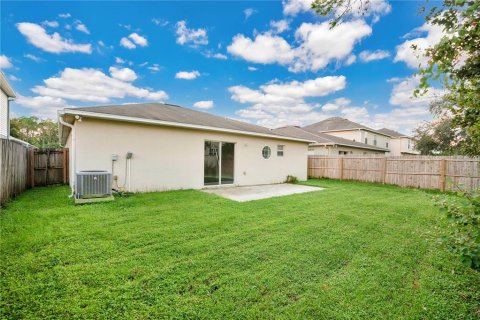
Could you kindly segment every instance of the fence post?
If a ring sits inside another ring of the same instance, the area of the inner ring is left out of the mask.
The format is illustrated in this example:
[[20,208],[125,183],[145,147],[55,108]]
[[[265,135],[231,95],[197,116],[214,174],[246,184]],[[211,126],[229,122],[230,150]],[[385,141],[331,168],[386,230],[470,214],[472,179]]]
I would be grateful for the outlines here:
[[445,191],[446,187],[446,159],[441,159],[440,162],[440,169],[439,188],[441,192]]
[[339,160],[340,160],[339,164],[340,178],[342,181],[344,178],[344,161],[343,157],[340,157]]
[[386,182],[387,165],[387,157],[384,157],[383,166],[382,183],[385,184]]
[[29,150],[30,164],[30,186],[32,189],[35,185],[35,150],[36,149],[32,148]]

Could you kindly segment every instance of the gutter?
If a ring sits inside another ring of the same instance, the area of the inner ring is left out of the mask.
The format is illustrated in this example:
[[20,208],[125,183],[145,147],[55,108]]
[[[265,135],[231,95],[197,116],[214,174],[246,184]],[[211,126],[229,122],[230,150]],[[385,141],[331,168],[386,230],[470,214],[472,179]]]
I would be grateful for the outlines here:
[[63,125],[71,128],[72,140],[72,158],[73,178],[72,177],[73,181],[71,188],[71,193],[69,196],[69,198],[73,197],[75,193],[76,179],[76,132],[74,124],[71,124],[67,122],[63,119],[64,114],[59,112],[58,117],[59,123]]
[[100,119],[121,121],[159,125],[174,127],[186,128],[210,131],[238,134],[250,136],[256,136],[289,141],[294,141],[308,143],[314,142],[313,140],[309,140],[271,134],[264,133],[260,133],[231,129],[184,123],[149,119],[125,116],[112,115],[85,111],[78,111],[70,109],[66,109],[62,112],[62,116],[66,114],[96,118]]

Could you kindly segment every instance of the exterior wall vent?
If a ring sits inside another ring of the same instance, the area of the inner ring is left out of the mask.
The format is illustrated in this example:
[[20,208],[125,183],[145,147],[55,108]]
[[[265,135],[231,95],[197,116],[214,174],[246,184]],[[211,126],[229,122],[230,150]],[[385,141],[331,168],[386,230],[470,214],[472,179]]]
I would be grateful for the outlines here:
[[109,171],[95,170],[89,170],[87,171],[83,171],[77,172],[76,177],[76,199],[82,199],[97,198],[112,197],[112,191],[111,187],[112,183],[112,175]]

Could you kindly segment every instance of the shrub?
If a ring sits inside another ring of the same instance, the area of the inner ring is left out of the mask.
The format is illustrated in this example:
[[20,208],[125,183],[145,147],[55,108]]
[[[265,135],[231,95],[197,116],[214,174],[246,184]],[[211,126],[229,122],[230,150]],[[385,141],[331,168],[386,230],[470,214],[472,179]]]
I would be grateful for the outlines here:
[[441,207],[441,211],[445,213],[447,220],[450,224],[450,233],[441,239],[448,244],[452,252],[461,256],[463,263],[473,269],[480,270],[480,189],[473,192],[461,192],[457,193],[457,197],[439,196],[436,199],[436,203]]
[[288,175],[286,179],[286,183],[296,183],[298,182],[298,178],[294,176],[290,175]]

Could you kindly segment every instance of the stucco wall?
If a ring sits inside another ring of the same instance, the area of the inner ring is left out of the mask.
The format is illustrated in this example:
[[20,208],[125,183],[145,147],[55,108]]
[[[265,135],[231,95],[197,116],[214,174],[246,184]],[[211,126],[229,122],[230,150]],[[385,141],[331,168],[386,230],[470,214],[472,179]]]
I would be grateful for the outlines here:
[[[400,156],[403,154],[417,154],[421,153],[416,150],[415,149],[415,145],[414,141],[409,138],[403,137],[399,137],[401,138],[392,138],[391,141],[391,155],[394,156]],[[409,140],[410,142],[410,149],[409,146]]]
[[[173,189],[204,188],[204,141],[209,140],[235,143],[235,185],[252,185],[284,182],[287,175],[293,175],[302,180],[307,179],[307,143],[294,142],[290,141],[231,134],[148,125],[83,118],[81,122],[76,121],[76,170],[112,170],[111,154],[118,154],[119,158],[114,165],[114,175],[118,175],[118,185],[123,186],[125,179],[126,153],[130,151],[134,154],[131,163],[131,191],[155,191]],[[269,159],[263,159],[262,154],[262,147],[269,145],[273,153]],[[277,157],[276,149],[279,144],[284,145],[284,157]],[[71,147],[71,142],[67,140],[67,146]]]
[[9,134],[8,131],[8,99],[6,94],[1,90],[0,91],[0,137],[5,138],[7,138]]

